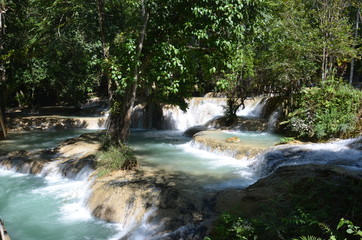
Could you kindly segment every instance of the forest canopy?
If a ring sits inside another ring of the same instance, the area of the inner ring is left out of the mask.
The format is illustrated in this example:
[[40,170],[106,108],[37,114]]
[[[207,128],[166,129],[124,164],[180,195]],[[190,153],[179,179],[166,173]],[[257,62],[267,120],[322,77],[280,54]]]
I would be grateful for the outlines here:
[[16,106],[31,107],[47,104],[79,104],[93,94],[109,97],[111,101],[111,127],[110,138],[124,142],[127,136],[132,108],[137,98],[149,103],[165,103],[178,105],[183,109],[187,108],[185,99],[212,91],[224,92],[230,99],[244,100],[248,97],[264,94],[278,95],[288,99],[303,88],[318,86],[333,79],[353,85],[361,84],[362,67],[361,54],[361,0],[199,0],[93,0],[1,0],[0,49],[0,68],[1,72],[0,91],[1,108]]

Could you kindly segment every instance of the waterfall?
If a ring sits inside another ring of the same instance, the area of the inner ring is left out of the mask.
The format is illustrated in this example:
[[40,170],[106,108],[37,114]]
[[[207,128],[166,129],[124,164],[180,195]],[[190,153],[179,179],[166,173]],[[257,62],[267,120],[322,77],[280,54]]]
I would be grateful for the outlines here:
[[279,118],[282,110],[283,109],[279,108],[277,109],[271,113],[270,117],[269,115],[268,126],[267,131],[270,132],[274,132],[275,129],[277,125],[278,121]]
[[204,98],[192,98],[188,103],[188,108],[186,112],[184,112],[177,107],[167,107],[163,109],[163,112],[166,125],[172,126],[172,129],[179,130],[185,130],[190,127],[198,125],[202,125],[209,120],[218,116],[222,116],[224,112],[225,98]]
[[[152,114],[147,111],[144,104],[139,104],[134,107],[132,119],[132,128],[142,128],[146,129],[155,128],[166,130],[179,130],[183,131],[191,127],[199,125],[203,125],[210,120],[224,115],[227,98],[198,97],[194,97],[187,101],[188,105],[187,111],[182,111],[178,106],[163,105],[159,112],[154,109],[150,109],[156,112]],[[266,98],[260,98],[244,100],[245,107],[238,110],[237,115],[243,117],[258,118],[262,117],[263,109],[266,103]],[[154,116],[159,115],[161,116]]]
[[248,99],[244,101],[245,108],[240,107],[238,111],[237,112],[237,116],[255,118],[260,118],[262,115],[265,105],[267,101],[267,98],[257,97],[259,98],[252,99]]
[[336,166],[345,168],[351,171],[355,170],[362,171],[362,148],[359,147],[362,141],[362,137],[353,139],[341,140],[329,143],[310,144],[298,145],[283,145],[274,147],[258,156],[258,160],[253,167],[257,176],[264,177],[272,173],[280,167],[298,165],[315,164]]

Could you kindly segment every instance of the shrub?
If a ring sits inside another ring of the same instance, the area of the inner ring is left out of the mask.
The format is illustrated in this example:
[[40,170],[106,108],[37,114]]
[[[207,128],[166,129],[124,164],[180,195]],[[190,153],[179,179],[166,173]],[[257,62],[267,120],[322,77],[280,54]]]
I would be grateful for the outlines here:
[[354,89],[350,86],[338,81],[324,81],[319,87],[305,88],[299,93],[293,96],[293,103],[290,108],[290,112],[283,123],[292,134],[300,138],[315,140],[324,140],[329,138],[342,137],[350,137],[355,131],[359,123],[361,115],[362,99],[362,92],[358,90]]
[[[261,240],[287,240],[296,239],[301,240],[310,239],[333,240],[329,237],[334,236],[334,240],[362,240],[362,231],[359,226],[362,221],[362,180],[348,177],[341,177],[335,176],[330,179],[308,178],[303,178],[295,182],[286,182],[280,185],[281,191],[277,198],[271,198],[259,203],[258,208],[251,213],[247,214],[236,205],[230,210],[233,214],[223,214],[216,222],[207,240],[252,240],[256,239]],[[337,229],[332,231],[328,226],[338,226]],[[343,217],[350,220],[340,219]],[[357,224],[355,226],[352,221]]]
[[119,146],[112,146],[107,149],[102,151],[97,154],[97,163],[96,165],[98,170],[98,174],[101,176],[108,174],[110,172],[118,170],[129,170],[134,169],[138,165],[132,149],[127,146],[123,145]]

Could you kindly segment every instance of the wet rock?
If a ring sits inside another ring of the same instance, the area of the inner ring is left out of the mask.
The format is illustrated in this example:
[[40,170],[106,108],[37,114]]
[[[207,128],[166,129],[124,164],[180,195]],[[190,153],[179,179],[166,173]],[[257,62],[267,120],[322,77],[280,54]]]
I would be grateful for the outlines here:
[[8,232],[5,227],[4,223],[0,218],[0,239],[3,240],[11,240],[10,236],[9,236]]
[[57,152],[65,156],[80,156],[83,158],[88,156],[93,155],[98,151],[101,145],[100,138],[100,134],[82,134],[80,137],[76,138],[69,139],[62,142],[56,149]]
[[[123,224],[126,229],[145,221],[153,226],[157,226],[155,233],[163,239],[203,239],[206,233],[205,220],[210,218],[213,214],[209,196],[208,193],[201,193],[194,189],[189,188],[195,180],[180,174],[171,173],[159,170],[144,168],[134,171],[119,171],[98,179],[94,183],[92,187],[93,191],[88,203],[88,206],[94,216],[109,222],[117,222]],[[121,239],[128,239],[128,235]],[[162,181],[159,176],[163,177]]]
[[[239,159],[246,157],[250,158],[254,157],[258,154],[268,148],[265,146],[256,145],[249,141],[244,141],[246,140],[241,141],[241,139],[237,137],[233,137],[228,139],[218,138],[208,134],[209,132],[212,133],[211,131],[204,131],[196,134],[193,138],[194,143],[195,147],[222,155],[233,157]],[[216,130],[212,132],[217,132]]]
[[202,125],[197,125],[199,126],[194,126],[186,130],[183,134],[184,136],[188,137],[192,137],[197,133],[202,131],[206,131],[208,128]]
[[6,168],[7,169],[12,169],[18,172],[28,174],[39,174],[42,170],[44,165],[49,162],[50,157],[45,154],[41,152],[29,152],[22,150],[20,151],[16,151],[8,152],[7,154],[0,157],[0,165]]
[[8,130],[11,132],[21,131],[40,130],[46,130],[53,129],[57,130],[77,128],[90,128],[92,129],[97,128],[104,127],[106,118],[104,117],[96,117],[92,118],[88,117],[77,117],[72,118],[56,115],[52,116],[32,116],[22,117],[24,116],[17,117],[19,116],[8,118],[7,123]]
[[18,172],[29,174],[41,174],[46,165],[52,162],[56,162],[58,169],[63,176],[70,178],[75,178],[79,173],[85,169],[94,169],[94,154],[98,151],[100,144],[98,134],[84,134],[77,138],[67,140],[61,143],[57,148],[38,151],[30,152],[24,150],[7,152],[0,152],[0,165],[8,169],[12,169]]
[[268,127],[268,123],[266,119],[257,118],[253,118],[237,117],[236,121],[231,125],[227,125],[226,117],[218,117],[206,123],[205,126],[209,128],[213,128],[220,129],[228,130],[247,131],[260,131],[258,132],[266,131]]
[[355,172],[355,173],[336,167],[324,165],[304,165],[302,166],[291,166],[281,167],[268,177],[261,179],[254,184],[245,189],[233,189],[225,190],[217,194],[215,198],[216,206],[215,204],[215,209],[219,214],[226,212],[233,214],[243,213],[246,216],[252,216],[261,213],[267,202],[271,200],[276,199],[286,193],[293,184],[300,182],[304,182],[309,179],[315,179],[315,183],[317,184],[322,181],[339,182],[343,179],[357,179],[362,180],[362,172]]
[[350,144],[349,143],[349,147],[351,147],[353,149],[357,150],[362,151],[362,136],[361,136],[358,138]]
[[239,137],[233,136],[235,137],[231,137],[225,140],[226,142],[231,143],[237,143],[241,142],[241,139]]

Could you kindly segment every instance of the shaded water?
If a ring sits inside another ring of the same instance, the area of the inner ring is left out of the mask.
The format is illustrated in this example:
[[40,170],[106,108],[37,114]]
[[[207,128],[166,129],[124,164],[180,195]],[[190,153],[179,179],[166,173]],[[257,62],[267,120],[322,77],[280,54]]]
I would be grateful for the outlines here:
[[65,130],[58,130],[36,131],[30,131],[18,132],[14,133],[12,132],[8,133],[7,139],[0,141],[0,149],[5,151],[22,150],[35,150],[46,149],[54,147],[62,141],[69,138],[77,136],[84,133],[94,132],[94,130],[86,129],[67,129]]

